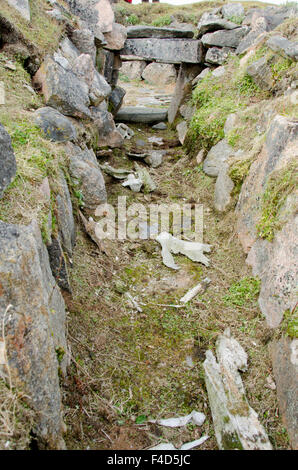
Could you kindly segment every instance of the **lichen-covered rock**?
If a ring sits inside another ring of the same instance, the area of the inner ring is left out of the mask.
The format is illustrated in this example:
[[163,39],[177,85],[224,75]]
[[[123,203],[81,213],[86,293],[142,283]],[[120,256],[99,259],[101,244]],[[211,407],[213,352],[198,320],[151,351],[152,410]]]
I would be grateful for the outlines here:
[[[95,63],[96,57],[96,50],[95,39],[93,34],[90,30],[86,29],[77,29],[73,31],[72,30],[71,39],[74,45],[78,51],[77,57],[81,54],[88,54],[92,57],[93,63]],[[103,39],[104,41],[104,36]]]
[[0,124],[0,198],[2,197],[4,192],[8,185],[12,182],[15,177],[17,169],[16,161],[14,152],[12,147],[11,140],[10,136],[1,123]]
[[228,19],[219,18],[218,16],[207,13],[206,17],[203,15],[198,24],[198,34],[199,36],[204,34],[208,32],[214,32],[214,31],[227,29],[228,30],[234,29],[239,27],[239,25],[227,20]]
[[221,14],[222,14],[224,18],[230,18],[234,17],[239,18],[243,17],[245,12],[244,9],[243,5],[240,3],[227,3],[229,4],[225,4],[221,9]]
[[60,288],[67,291],[71,293],[71,288],[66,257],[65,256],[61,245],[59,237],[52,237],[51,242],[47,244],[47,248],[49,256],[49,260],[52,273],[57,283]]
[[208,153],[203,165],[203,171],[208,175],[213,177],[218,176],[220,170],[224,162],[227,161],[230,156],[234,153],[233,148],[229,145],[225,139],[223,139],[214,146],[211,149]]
[[91,108],[93,123],[96,129],[96,141],[98,147],[103,147],[107,146],[113,148],[121,147],[123,143],[124,139],[120,133],[116,128],[113,116],[107,109],[106,103],[104,101],[99,107],[95,107]]
[[272,76],[272,72],[271,65],[268,61],[266,57],[262,57],[247,67],[247,73],[261,89],[266,90],[271,90],[274,84],[274,81]]
[[211,46],[228,47],[237,48],[241,40],[249,31],[247,27],[240,27],[230,30],[222,30],[204,34],[201,39],[203,45],[207,46]]
[[69,119],[63,115],[58,111],[50,107],[39,108],[35,113],[35,122],[37,126],[41,128],[44,132],[46,137],[51,140],[57,142],[63,142],[76,139],[77,135],[75,127]]
[[220,212],[224,212],[228,208],[231,201],[231,194],[234,187],[234,183],[229,176],[229,166],[227,163],[223,163],[219,171],[215,186],[214,201],[214,206],[216,210]]
[[273,363],[273,368],[277,389],[277,395],[279,403],[279,410],[285,423],[292,447],[294,450],[298,450],[298,339],[282,338],[278,342],[274,342],[271,347],[271,351]]
[[267,46],[272,50],[277,52],[281,52],[284,56],[285,55],[291,59],[297,61],[298,59],[298,42],[292,42],[281,36],[277,35],[276,36],[272,36],[266,43]]
[[[36,412],[35,427],[34,431],[41,447],[53,449],[60,449],[65,447],[62,437],[61,400],[59,385],[58,368],[65,372],[67,361],[67,346],[65,336],[66,318],[64,302],[59,289],[51,273],[47,251],[42,242],[41,234],[36,221],[28,226],[12,225],[0,222],[0,271],[1,275],[0,314],[1,321],[5,326],[6,351],[8,363],[1,367],[8,381],[11,380],[13,387],[24,394],[31,408]],[[11,305],[10,309],[4,317],[7,306]]]
[[114,20],[114,13],[111,6],[109,0],[66,0],[69,5],[72,12],[78,16],[79,16],[82,21],[84,27],[91,30],[95,36],[99,33],[104,33],[112,31],[112,27]]
[[122,25],[117,23],[113,23],[112,30],[111,32],[105,33],[104,37],[105,37],[106,44],[104,46],[106,49],[119,51],[123,48],[126,40],[127,36],[126,28]]
[[261,40],[264,35],[264,33],[270,29],[266,20],[264,17],[259,17],[255,23],[253,28],[252,29],[240,42],[236,50],[236,54],[242,54],[247,51],[253,46],[256,46]]
[[126,75],[129,79],[134,80],[136,79],[141,80],[142,76],[142,74],[147,65],[146,61],[141,61],[135,60],[133,61],[125,61],[123,62],[120,70],[122,74]]
[[206,355],[206,359],[203,364],[205,372],[205,379],[215,432],[218,445],[221,450],[271,450],[272,448],[267,435],[263,427],[258,420],[257,414],[250,406],[245,395],[245,391],[240,372],[247,370],[247,354],[238,342],[231,335],[228,329],[219,337],[216,344],[216,351],[217,361],[211,350],[207,351]]
[[167,27],[159,27],[148,25],[141,25],[131,26],[127,28],[127,38],[158,38],[162,39],[169,38],[193,38],[194,34],[194,30],[193,25],[189,24],[183,24],[179,23],[173,26],[171,25]]
[[180,106],[182,105],[187,95],[191,92],[192,88],[192,82],[194,78],[198,75],[202,68],[200,65],[193,65],[181,63],[175,88],[168,112],[168,120],[171,125],[176,118],[178,114]]
[[74,60],[80,55],[80,51],[77,48],[69,39],[70,38],[65,38],[59,43],[59,47],[58,52],[70,62],[68,63],[73,63]]
[[227,59],[229,55],[230,54],[234,52],[234,49],[225,47],[221,48],[217,47],[212,47],[208,49],[205,57],[205,61],[210,64],[215,65],[222,65]]
[[111,88],[103,76],[101,75],[95,70],[91,56],[88,54],[82,54],[74,61],[72,69],[77,76],[81,79],[88,85],[89,91],[89,97],[90,101],[93,106],[98,106],[104,99],[108,97],[111,92]]
[[76,234],[75,222],[74,221],[72,204],[68,187],[64,176],[61,171],[58,181],[58,185],[59,193],[56,198],[57,206],[57,212],[56,216],[57,220],[59,236],[63,250],[65,251],[70,261],[72,258],[73,248],[75,244]]
[[183,145],[187,133],[188,127],[187,122],[185,121],[181,121],[177,126],[176,128],[178,135],[179,140],[182,145]]
[[29,0],[7,0],[8,3],[13,7],[20,13],[22,17],[28,21],[30,21],[30,16],[31,18],[30,11]]
[[175,66],[171,64],[166,64],[152,63],[147,65],[142,74],[142,78],[150,84],[163,84],[167,85],[176,82],[177,74]]
[[44,96],[47,105],[56,109],[64,115],[82,118],[90,118],[91,114],[88,108],[90,104],[89,93],[89,86],[75,74],[71,70],[67,70],[50,57],[47,57],[35,76],[34,79],[35,84],[40,87]]
[[81,191],[84,205],[87,209],[95,210],[97,206],[106,201],[107,197],[105,184],[98,162],[94,153],[92,150],[86,148],[83,150],[79,147],[69,143],[67,147],[69,156],[69,170],[72,178],[77,189]]

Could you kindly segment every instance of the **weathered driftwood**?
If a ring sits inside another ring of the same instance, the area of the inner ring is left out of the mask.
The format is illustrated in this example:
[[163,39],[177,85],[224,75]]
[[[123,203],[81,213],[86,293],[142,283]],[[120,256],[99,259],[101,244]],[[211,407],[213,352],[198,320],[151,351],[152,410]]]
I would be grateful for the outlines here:
[[205,378],[217,441],[220,449],[227,450],[231,449],[248,450],[271,450],[272,448],[267,435],[263,427],[258,420],[257,414],[249,405],[245,395],[245,391],[239,370],[244,372],[247,368],[247,354],[238,342],[230,336],[230,332],[228,328],[217,340],[216,350],[217,360],[211,351],[206,351],[206,359],[204,362]]

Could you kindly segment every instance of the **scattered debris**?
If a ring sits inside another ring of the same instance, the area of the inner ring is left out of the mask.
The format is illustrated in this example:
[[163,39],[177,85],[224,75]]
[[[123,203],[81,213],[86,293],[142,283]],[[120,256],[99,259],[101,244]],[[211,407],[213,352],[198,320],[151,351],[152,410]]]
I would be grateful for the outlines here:
[[204,414],[200,412],[192,411],[191,413],[185,416],[174,418],[163,419],[157,420],[151,420],[148,422],[158,424],[162,426],[174,428],[177,427],[185,426],[190,423],[196,424],[196,425],[200,426],[204,423],[205,419],[206,418]]
[[140,313],[144,312],[143,311],[139,304],[137,302],[132,296],[130,293],[126,292],[126,296],[129,300],[134,308]]
[[189,301],[199,293],[204,293],[206,290],[211,281],[209,278],[204,278],[203,281],[192,288],[180,299],[180,302],[185,303],[186,303]]
[[158,145],[163,145],[164,143],[163,138],[161,137],[157,137],[153,136],[148,138],[148,142]]
[[95,228],[96,226],[96,222],[90,217],[88,221],[84,216],[81,211],[79,211],[79,215],[81,219],[86,232],[98,247],[99,249],[107,254],[108,254],[101,240],[97,237]]
[[203,436],[199,439],[188,443],[183,444],[180,448],[177,449],[172,443],[162,443],[156,446],[149,448],[149,450],[189,450],[198,446],[204,443],[209,437],[209,436],[205,435],[207,436]]
[[136,163],[135,164],[135,168],[138,176],[141,181],[143,181],[144,189],[143,189],[145,193],[153,192],[157,187],[156,183],[153,180],[149,173],[146,169],[141,167]]
[[207,244],[203,244],[198,242],[184,241],[174,237],[167,232],[162,232],[155,238],[161,245],[162,249],[162,253],[163,263],[168,267],[176,270],[181,269],[175,263],[174,259],[171,253],[177,254],[180,253],[186,256],[193,261],[202,263],[207,266],[209,266],[209,261],[207,257],[202,252],[210,252],[211,246]]
[[99,165],[100,167],[103,171],[116,179],[126,179],[131,172],[131,170],[123,169],[124,168],[117,169],[111,166],[107,163],[102,164],[104,165]]
[[263,427],[258,420],[257,414],[249,405],[245,395],[245,391],[241,376],[239,371],[243,371],[247,370],[247,355],[243,348],[235,339],[231,337],[230,330],[226,329],[223,335],[220,335],[216,344],[216,349],[217,361],[211,350],[206,352],[206,358],[204,362],[205,378],[217,442],[220,449],[225,450],[233,449],[246,450],[271,450],[272,448],[267,435]]
[[140,192],[141,188],[143,185],[143,181],[140,179],[135,177],[135,175],[131,173],[131,174],[128,175],[127,180],[122,183],[122,186],[126,187],[129,186],[132,191],[135,192]]
[[135,135],[133,130],[127,126],[127,125],[123,123],[118,123],[120,124],[117,124],[116,128],[123,138],[128,140],[130,139]]
[[165,151],[161,150],[161,151],[154,150],[149,153],[144,160],[147,164],[153,168],[157,168],[158,167],[162,164],[163,158]]

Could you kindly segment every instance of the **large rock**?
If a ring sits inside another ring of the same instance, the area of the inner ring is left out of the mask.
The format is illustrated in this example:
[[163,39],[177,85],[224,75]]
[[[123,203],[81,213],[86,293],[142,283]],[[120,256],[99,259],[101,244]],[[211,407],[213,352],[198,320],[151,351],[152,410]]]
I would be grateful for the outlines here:
[[75,244],[76,235],[76,231],[74,219],[71,199],[68,187],[64,176],[62,172],[61,172],[57,181],[58,185],[58,191],[59,193],[56,198],[57,208],[56,216],[57,220],[58,228],[58,233],[60,242],[63,249],[66,253],[69,260],[72,260],[73,248]]
[[123,74],[129,78],[129,79],[134,80],[134,79],[141,80],[142,76],[142,74],[147,65],[146,61],[142,61],[136,60],[138,61],[127,61],[123,62],[120,70],[122,74]]
[[244,13],[245,13],[243,5],[240,3],[228,3],[221,8],[221,12],[224,18],[240,18],[244,17]]
[[222,65],[227,59],[229,55],[229,54],[233,53],[234,49],[228,48],[227,47],[221,48],[216,47],[212,47],[207,50],[207,52],[205,58],[206,63],[208,63],[214,65]]
[[[77,57],[81,54],[89,54],[95,64],[96,56],[96,50],[95,39],[93,34],[90,30],[86,29],[77,29],[73,31],[72,30],[71,39],[78,52]],[[64,53],[63,55],[68,58]]]
[[284,312],[288,309],[293,311],[297,301],[295,289],[297,285],[298,267],[295,263],[298,253],[297,235],[298,227],[298,216],[290,218],[287,224],[275,236],[273,242],[265,240],[259,239],[253,244],[247,258],[247,263],[252,266],[253,275],[258,276],[261,280],[261,288],[258,301],[261,310],[266,319],[268,326],[275,329],[282,321]]
[[167,38],[193,38],[194,35],[193,26],[188,24],[186,28],[173,27],[169,26],[170,27],[158,27],[147,25],[138,25],[134,26],[127,27],[127,38],[158,38],[162,39]]
[[294,121],[290,121],[285,117],[277,115],[274,119],[268,131],[266,141],[262,150],[256,161],[251,165],[249,174],[242,186],[240,195],[236,209],[238,217],[237,228],[239,237],[245,251],[248,252],[251,247],[257,238],[257,231],[256,226],[259,220],[261,207],[261,196],[265,189],[266,183],[269,177],[273,171],[284,168],[288,162],[295,158],[295,144],[297,140],[298,130],[298,124]]
[[21,15],[22,17],[28,21],[30,21],[30,10],[29,1],[27,0],[6,0],[8,3],[10,5],[16,9]]
[[203,165],[203,170],[207,175],[215,177],[218,176],[219,172],[223,165],[234,152],[233,148],[229,145],[225,139],[223,139],[214,146],[211,149],[208,153]]
[[109,0],[66,0],[70,7],[72,12],[78,16],[79,16],[82,21],[83,27],[87,27],[87,29],[90,29],[95,36],[99,33],[104,33],[112,31],[112,27],[114,20],[114,14]]
[[122,55],[135,55],[143,57],[148,60],[155,60],[167,63],[180,64],[181,62],[188,63],[200,63],[203,57],[201,41],[190,39],[165,39],[161,40],[157,38],[146,38],[140,39],[127,39],[125,46],[121,52]]
[[83,198],[84,205],[87,209],[94,210],[101,204],[106,201],[107,197],[104,180],[96,157],[93,151],[86,148],[82,150],[81,148],[70,143],[67,146],[69,157],[69,168],[71,176],[77,189],[81,191]]
[[229,328],[221,335],[220,335],[216,343],[216,358],[211,350],[206,352],[206,359],[203,364],[205,375],[205,379],[215,432],[216,439],[221,450],[271,450],[272,448],[266,432],[263,427],[259,422],[257,413],[251,408],[247,400],[244,387],[241,376],[240,371],[246,371],[248,364],[248,356],[242,347],[230,334]]
[[74,61],[72,69],[77,76],[81,79],[88,85],[89,89],[89,97],[90,101],[93,106],[98,106],[104,99],[108,97],[111,92],[111,88],[105,79],[104,76],[100,75],[94,67],[93,62],[89,54],[82,54]]
[[285,423],[290,440],[293,449],[298,450],[298,339],[283,338],[273,344],[271,349],[273,364],[273,370],[276,382],[279,405],[279,410]]
[[216,31],[212,33],[207,33],[202,36],[201,40],[204,46],[211,46],[228,47],[237,48],[241,40],[250,30],[246,27],[240,27],[230,30],[224,30]]
[[246,72],[261,89],[266,90],[271,90],[274,84],[274,80],[273,80],[271,64],[266,57],[261,57],[260,59],[254,62],[248,66]]
[[121,107],[124,97],[126,93],[125,89],[120,87],[115,87],[109,97],[109,108],[113,115],[114,116],[116,115]]
[[187,122],[186,121],[182,121],[177,125],[176,129],[178,134],[178,138],[182,146],[185,140],[188,128]]
[[264,17],[260,17],[255,23],[252,29],[240,42],[236,50],[236,54],[242,54],[248,51],[252,46],[256,46],[261,40],[266,32],[270,30],[270,29],[266,20]]
[[12,146],[10,136],[1,123],[0,124],[0,198],[2,197],[4,192],[8,185],[12,182],[16,175],[17,168],[15,156]]
[[119,131],[116,128],[113,116],[107,109],[106,103],[104,102],[98,107],[91,108],[93,123],[96,129],[97,134],[96,137],[96,141],[97,147],[105,147],[107,146],[113,148],[121,147],[123,143],[123,138]]
[[292,42],[281,36],[277,35],[276,36],[272,36],[267,42],[266,44],[270,49],[274,51],[279,52],[293,60],[297,61],[298,59],[298,42]]
[[91,114],[88,108],[90,104],[89,93],[89,87],[83,80],[79,79],[77,75],[71,71],[64,68],[51,58],[47,57],[42,65],[34,77],[34,83],[41,88],[43,94],[47,105],[56,109],[65,115],[83,118],[90,118]]
[[104,47],[107,49],[112,50],[117,50],[115,51],[121,50],[124,46],[127,36],[126,28],[122,25],[117,23],[113,23],[112,31],[104,34],[106,43]]
[[75,45],[71,42],[69,38],[65,37],[59,44],[58,54],[62,55],[65,59],[66,58],[69,63],[72,64],[75,59],[80,55],[80,52]]
[[[65,447],[62,437],[61,402],[61,395],[59,387],[58,369],[65,373],[67,362],[67,346],[65,337],[66,323],[65,305],[59,289],[51,273],[47,251],[43,244],[40,231],[35,221],[29,226],[10,225],[0,221],[0,269],[1,277],[0,314],[1,324],[5,325],[5,332],[7,363],[1,365],[2,373],[15,389],[23,394],[29,405],[36,412],[34,431],[41,447],[52,449],[60,449]],[[12,306],[5,316],[7,305]]]
[[50,265],[52,273],[57,283],[60,288],[67,291],[71,293],[71,286],[69,277],[68,266],[65,254],[64,254],[61,243],[59,237],[53,236],[50,241],[47,245],[48,252]]
[[176,82],[177,74],[175,66],[171,64],[167,64],[151,63],[145,68],[142,74],[142,78],[146,80],[149,84],[162,84],[166,85]]
[[39,108],[35,113],[35,122],[37,126],[41,128],[44,132],[47,138],[53,141],[59,142],[63,142],[76,139],[77,135],[75,127],[69,119],[63,115],[58,111],[50,107]]
[[181,64],[180,67],[173,96],[170,105],[168,112],[168,120],[171,125],[174,122],[178,114],[180,106],[184,101],[188,94],[190,94],[192,89],[192,82],[194,78],[198,75],[202,68],[200,65]]
[[214,199],[214,206],[217,211],[222,212],[226,211],[229,206],[231,202],[231,194],[234,187],[234,183],[229,176],[229,166],[227,163],[223,163],[219,171],[215,186]]
[[205,17],[204,14],[198,24],[198,35],[200,36],[208,32],[213,32],[219,30],[225,30],[223,29],[231,30],[239,27],[239,25],[225,19],[217,17],[219,16],[207,14]]
[[120,122],[126,122],[147,123],[151,123],[163,121],[167,118],[167,111],[163,109],[156,108],[136,107],[125,107],[120,110],[116,116],[116,120]]

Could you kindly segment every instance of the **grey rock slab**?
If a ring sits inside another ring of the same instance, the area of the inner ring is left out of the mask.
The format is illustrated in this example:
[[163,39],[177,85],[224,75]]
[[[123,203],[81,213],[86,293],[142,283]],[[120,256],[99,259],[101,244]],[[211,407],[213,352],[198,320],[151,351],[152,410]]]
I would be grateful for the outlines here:
[[291,59],[297,61],[298,59],[298,42],[292,42],[281,36],[277,35],[276,36],[272,36],[266,43],[267,46],[272,50],[277,52],[281,52],[284,56],[285,55]]
[[229,164],[224,163],[220,169],[217,178],[215,186],[214,199],[214,206],[216,210],[220,212],[224,212],[229,207],[231,200],[231,194],[234,187],[234,184],[230,177],[228,173],[229,169]]
[[30,21],[30,10],[29,1],[27,0],[6,0],[8,4],[15,8],[21,15],[25,20]]
[[215,16],[210,16],[206,19],[201,20],[198,24],[198,35],[200,36],[208,32],[213,32],[219,30],[231,30],[239,27],[239,25],[230,21],[226,19],[220,18],[214,15]]
[[261,57],[260,59],[254,62],[248,66],[246,72],[261,89],[265,90],[269,90],[273,87],[274,83],[271,66],[266,57]]
[[120,87],[115,87],[109,97],[109,103],[110,109],[113,115],[116,115],[120,108],[121,108],[124,97],[126,93],[125,89]]
[[47,247],[49,258],[50,265],[52,273],[57,283],[60,288],[67,291],[71,293],[71,288],[68,270],[67,262],[60,242],[59,237],[53,237]]
[[112,30],[112,31],[104,34],[105,39],[106,43],[104,46],[106,49],[117,51],[121,50],[124,46],[125,42],[127,38],[127,32],[126,27],[122,25],[117,23],[113,23]]
[[211,46],[228,47],[237,48],[239,44],[242,39],[249,31],[249,27],[243,26],[245,27],[239,27],[235,29],[231,30],[224,30],[218,31],[211,33],[207,33],[202,36],[201,40],[204,46]]
[[229,4],[225,4],[221,9],[221,13],[224,18],[238,17],[239,18],[244,17],[245,11],[243,5],[240,3],[227,3]]
[[64,176],[62,171],[59,176],[58,183],[58,189],[59,193],[56,197],[57,209],[57,220],[59,236],[63,250],[65,251],[71,261],[73,252],[73,248],[75,244],[76,234],[76,229],[74,220],[72,204],[70,195],[68,187]]
[[177,125],[176,129],[178,133],[178,137],[181,144],[183,145],[187,132],[188,128],[187,122],[186,121],[182,121]]
[[234,152],[233,148],[229,145],[225,139],[223,139],[214,146],[211,149],[208,153],[203,165],[203,171],[208,175],[213,177],[218,176],[220,170],[223,164]]
[[90,118],[91,114],[88,108],[90,104],[89,93],[89,86],[73,72],[65,69],[51,58],[47,57],[42,65],[34,77],[34,83],[41,87],[47,105],[56,109],[64,115],[82,118]]
[[159,84],[159,85],[163,84],[165,85],[175,83],[177,78],[177,73],[174,65],[170,64],[166,64],[156,63],[153,62],[145,67],[142,73],[142,78],[150,84]]
[[84,26],[91,30],[95,36],[99,33],[103,33],[112,31],[112,26],[114,22],[114,13],[110,4],[109,0],[67,0],[67,4],[68,3],[72,12],[80,18]]
[[84,150],[79,147],[69,143],[67,149],[69,156],[69,168],[70,174],[77,189],[82,192],[84,206],[88,209],[95,210],[97,206],[107,201],[107,196],[104,179],[94,152],[90,149],[85,148]]
[[138,25],[134,26],[127,27],[127,38],[158,38],[162,39],[167,38],[193,38],[194,34],[192,25],[188,25],[182,28],[176,27],[159,27],[144,25]]
[[[12,385],[19,392],[25,395],[28,404],[35,413],[35,422],[33,430],[37,437],[39,448],[56,449],[64,449],[65,445],[62,436],[62,414],[61,395],[59,386],[58,367],[65,373],[67,363],[66,320],[65,304],[59,289],[52,275],[47,251],[42,241],[41,233],[35,220],[29,226],[11,225],[0,221],[0,269],[1,285],[0,308],[0,322],[5,324],[6,344],[6,352]],[[9,382],[6,364],[0,366],[2,373]],[[59,365],[57,358],[57,350],[64,354]],[[12,305],[8,313],[4,316],[8,304]]]
[[202,67],[199,65],[181,64],[179,70],[178,76],[175,87],[174,93],[169,107],[168,114],[168,120],[171,125],[176,118],[178,114],[180,106],[182,105],[187,95],[191,93],[192,87],[192,81],[198,74],[201,70]]
[[14,179],[16,175],[17,167],[16,160],[12,145],[10,136],[1,123],[0,124],[0,199],[1,199],[5,190],[8,186]]
[[104,100],[99,107],[91,107],[92,119],[94,124],[97,132],[97,136],[96,140],[97,144],[97,147],[105,147],[107,146],[113,148],[121,147],[124,140],[120,132],[116,128],[113,116],[110,112],[107,111]]
[[[95,38],[92,32],[88,29],[77,29],[71,32],[71,39],[75,47],[78,52],[77,57],[81,54],[89,54],[95,64],[96,55],[96,51]],[[77,59],[75,56],[73,60]],[[67,57],[65,53],[63,54]]]
[[130,79],[132,80],[136,79],[141,80],[142,76],[142,74],[147,65],[146,61],[142,61],[136,60],[138,61],[127,61],[123,62],[121,67],[120,72],[125,75]]
[[64,57],[71,63],[80,55],[80,52],[75,45],[71,42],[69,38],[65,37],[59,44],[59,53]]
[[205,57],[205,61],[213,65],[222,65],[227,59],[229,55],[234,53],[234,49],[225,47],[223,48],[216,47],[212,47],[208,49]]
[[165,39],[161,40],[157,38],[140,38],[138,39],[127,39],[125,46],[121,51],[121,55],[134,55],[141,56],[148,60],[158,60],[165,63],[181,64],[181,62],[188,63],[200,63],[203,58],[202,44],[200,40],[188,39]]
[[245,391],[240,372],[247,370],[247,365],[248,356],[238,341],[231,336],[229,329],[226,329],[224,333],[218,337],[216,344],[216,358],[211,350],[206,351],[206,358],[203,364],[205,375],[205,379],[212,416],[216,439],[220,450],[273,450],[265,430],[259,421],[257,413],[251,408],[246,398]]
[[163,109],[154,108],[136,107],[124,107],[116,114],[116,121],[122,122],[151,123],[158,122],[166,120],[167,116],[167,111]]
[[286,425],[287,430],[293,450],[298,448],[298,364],[298,338],[293,339],[289,338],[282,338],[271,345],[271,353],[273,365],[273,370],[277,388],[277,394],[279,405],[279,410],[282,416],[283,421]]
[[45,136],[49,139],[56,142],[65,142],[71,140],[75,140],[77,137],[77,133],[75,127],[69,119],[63,115],[58,111],[50,107],[39,108],[35,113],[35,122],[37,126],[41,128],[44,132]]

